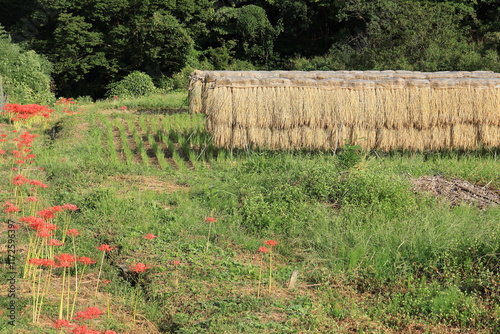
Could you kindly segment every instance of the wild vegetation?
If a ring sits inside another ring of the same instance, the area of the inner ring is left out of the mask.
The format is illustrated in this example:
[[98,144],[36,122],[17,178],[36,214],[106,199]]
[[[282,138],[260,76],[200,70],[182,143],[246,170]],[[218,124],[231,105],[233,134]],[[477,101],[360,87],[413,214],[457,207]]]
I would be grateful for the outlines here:
[[[230,151],[214,147],[204,125],[206,116],[185,113],[186,94],[180,93],[135,98],[117,98],[95,102],[61,99],[53,107],[48,121],[12,124],[5,114],[0,129],[0,193],[3,213],[12,223],[2,224],[1,245],[6,245],[15,228],[16,262],[16,298],[7,298],[10,261],[5,247],[1,252],[0,331],[10,333],[8,306],[15,299],[16,333],[62,333],[79,330],[124,333],[242,333],[367,332],[490,333],[500,331],[500,224],[500,207],[451,202],[445,198],[415,191],[411,180],[425,175],[464,179],[497,194],[500,187],[497,151],[390,152],[364,151],[352,144],[336,152],[241,150]],[[31,216],[44,219],[42,226],[53,228],[48,238],[35,231]]]

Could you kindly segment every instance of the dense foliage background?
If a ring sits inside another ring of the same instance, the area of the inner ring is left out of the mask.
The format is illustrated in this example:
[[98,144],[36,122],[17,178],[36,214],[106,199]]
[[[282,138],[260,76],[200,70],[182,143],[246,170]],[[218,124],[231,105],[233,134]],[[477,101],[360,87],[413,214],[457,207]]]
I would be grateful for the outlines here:
[[10,35],[13,41],[44,56],[52,63],[56,94],[62,96],[90,96],[97,98],[106,95],[110,84],[117,82],[134,71],[140,71],[152,77],[156,85],[162,88],[178,88],[185,84],[186,75],[194,68],[211,69],[296,69],[300,70],[383,69],[400,69],[430,71],[449,70],[487,70],[500,71],[500,0],[278,0],[239,1],[235,0],[30,0],[0,0],[0,23]]

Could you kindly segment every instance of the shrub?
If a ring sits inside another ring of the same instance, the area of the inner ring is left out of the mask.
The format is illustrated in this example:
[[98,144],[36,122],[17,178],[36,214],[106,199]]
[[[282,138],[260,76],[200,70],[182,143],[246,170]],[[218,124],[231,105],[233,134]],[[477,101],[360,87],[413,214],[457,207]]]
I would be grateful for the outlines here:
[[137,97],[154,94],[157,90],[153,82],[152,78],[148,75],[142,72],[138,71],[134,71],[118,82],[111,83],[108,87],[108,91],[107,96],[110,97],[118,96],[121,97]]
[[52,67],[49,61],[32,50],[28,51],[24,50],[16,44],[12,43],[9,37],[0,25],[0,85],[2,88],[0,91],[0,104],[8,102],[12,103],[29,104],[33,103],[46,104],[53,102],[55,98],[50,89],[52,80],[50,75]]

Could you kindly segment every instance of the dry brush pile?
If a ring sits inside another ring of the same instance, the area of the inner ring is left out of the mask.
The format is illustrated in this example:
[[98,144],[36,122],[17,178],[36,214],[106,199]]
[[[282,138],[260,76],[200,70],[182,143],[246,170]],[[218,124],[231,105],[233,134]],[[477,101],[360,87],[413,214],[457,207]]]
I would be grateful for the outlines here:
[[190,108],[193,113],[204,113],[207,117],[207,128],[213,135],[215,145],[226,148],[309,149],[336,150],[347,143],[360,145],[365,149],[393,150],[398,149],[411,150],[474,149],[500,147],[500,74],[486,71],[464,72],[365,71],[313,71],[309,72],[293,71],[194,71],[190,78]]

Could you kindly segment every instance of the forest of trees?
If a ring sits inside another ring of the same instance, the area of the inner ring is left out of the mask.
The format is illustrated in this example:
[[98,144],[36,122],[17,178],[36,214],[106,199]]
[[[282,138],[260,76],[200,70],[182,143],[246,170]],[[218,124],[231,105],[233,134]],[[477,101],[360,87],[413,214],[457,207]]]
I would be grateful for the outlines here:
[[178,88],[192,69],[241,69],[334,70],[352,69],[367,70],[400,69],[429,71],[452,70],[487,70],[500,71],[500,0],[258,0],[254,1],[216,0],[0,0],[0,37],[44,57],[51,63],[52,88],[58,96],[80,96],[103,97],[110,85],[134,71],[146,72],[160,88]]

